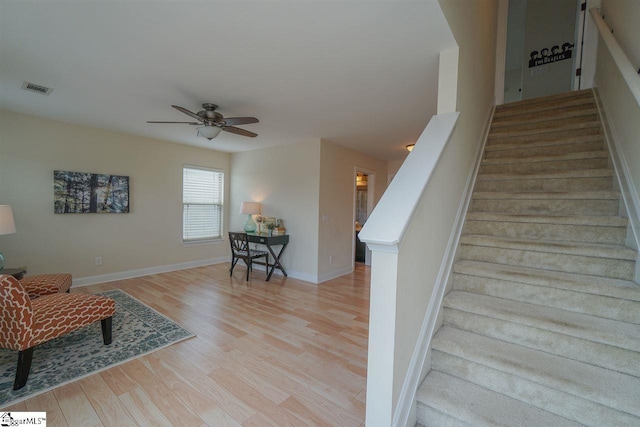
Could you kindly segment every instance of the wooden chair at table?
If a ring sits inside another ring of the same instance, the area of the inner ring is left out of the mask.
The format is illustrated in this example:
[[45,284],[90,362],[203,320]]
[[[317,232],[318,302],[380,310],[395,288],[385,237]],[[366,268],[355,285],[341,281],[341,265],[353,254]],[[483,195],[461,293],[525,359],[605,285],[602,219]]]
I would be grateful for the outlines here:
[[249,274],[252,269],[253,260],[264,257],[266,266],[266,272],[268,273],[269,266],[268,257],[269,255],[267,251],[252,249],[250,247],[247,234],[240,232],[229,232],[229,238],[232,256],[230,272],[230,276],[232,276],[234,267],[241,258],[247,266],[246,280],[249,281]]

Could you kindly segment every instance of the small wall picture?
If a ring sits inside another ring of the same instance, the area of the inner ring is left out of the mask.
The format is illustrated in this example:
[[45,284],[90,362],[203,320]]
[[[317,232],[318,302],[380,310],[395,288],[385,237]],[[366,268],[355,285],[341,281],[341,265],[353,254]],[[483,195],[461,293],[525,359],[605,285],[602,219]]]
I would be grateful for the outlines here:
[[54,171],[54,213],[129,213],[129,176],[124,176],[64,171]]

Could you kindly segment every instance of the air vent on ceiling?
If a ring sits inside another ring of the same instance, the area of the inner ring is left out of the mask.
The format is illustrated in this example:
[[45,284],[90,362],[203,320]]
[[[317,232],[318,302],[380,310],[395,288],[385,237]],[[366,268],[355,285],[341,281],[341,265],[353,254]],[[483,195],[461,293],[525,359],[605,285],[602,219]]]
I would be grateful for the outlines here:
[[22,87],[22,89],[45,95],[49,95],[53,90],[53,88],[51,88],[36,84],[30,82],[24,81]]

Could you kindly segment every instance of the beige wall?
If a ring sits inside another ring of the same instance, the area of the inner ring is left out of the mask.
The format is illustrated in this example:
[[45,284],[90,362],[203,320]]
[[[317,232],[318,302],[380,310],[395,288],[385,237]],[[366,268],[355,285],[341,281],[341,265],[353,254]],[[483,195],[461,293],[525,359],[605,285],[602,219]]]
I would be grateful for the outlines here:
[[231,196],[230,219],[231,229],[241,230],[246,217],[238,213],[242,201],[261,201],[263,215],[282,218],[290,238],[290,243],[283,256],[283,262],[289,276],[316,283],[350,272],[353,267],[353,235],[355,168],[364,168],[381,177],[381,182],[376,184],[376,201],[382,194],[386,186],[386,162],[375,159],[358,152],[324,141],[319,141],[312,143],[301,143],[233,154],[231,162]]
[[[637,237],[640,232],[640,204],[640,107],[631,93],[627,84],[620,73],[601,38],[598,44],[598,51],[595,81],[616,146],[619,156],[623,161],[622,167],[627,179],[626,185],[622,188],[626,201],[632,205],[627,207]],[[633,54],[640,60],[640,45],[628,42],[637,39],[637,26],[640,21],[640,2],[636,1],[612,0],[602,0],[602,11],[605,15],[605,20],[614,30],[613,35],[627,55]],[[628,57],[636,67],[640,67],[633,59],[631,55]],[[629,17],[636,17],[635,23],[630,21]],[[635,246],[640,242],[627,242]]]
[[[226,173],[226,199],[228,199],[228,175],[230,159],[228,154],[156,140],[68,124],[0,110],[0,204],[12,204],[18,233],[0,237],[0,244],[9,266],[27,266],[30,274],[50,272],[72,272],[74,279],[91,277],[98,281],[116,273],[171,266],[177,268],[226,260],[228,249],[224,242],[184,246],[182,242],[182,165],[194,165],[223,169]],[[53,214],[53,170],[62,170],[123,175],[130,176],[130,214]],[[94,259],[97,255],[103,257],[103,264],[96,267]]]
[[614,32],[614,36],[627,56],[635,67],[636,71],[640,68],[640,46],[638,34],[638,25],[640,25],[640,2],[637,0],[602,0],[601,5],[601,11],[604,16],[605,21]]
[[[366,171],[369,175],[369,181],[374,181],[375,191],[374,207],[387,187],[387,163],[353,150],[325,141],[321,142],[319,208],[319,228],[318,269],[319,281],[324,281],[352,271],[354,263],[354,242],[355,174],[356,170]],[[331,264],[328,257],[332,259]]]
[[246,216],[238,214],[242,201],[255,201],[262,202],[262,215],[282,218],[290,238],[290,243],[283,256],[283,264],[290,276],[313,282],[317,282],[318,270],[318,231],[320,156],[320,141],[312,143],[300,143],[233,154],[231,160],[230,195],[230,224],[232,230],[242,230]]
[[466,184],[474,165],[494,103],[494,88],[497,17],[497,0],[479,0],[471,2],[464,0],[439,0],[443,11],[459,46],[459,63],[456,108],[460,113],[460,118],[447,145],[444,150],[400,244],[401,250],[398,259],[398,290],[396,300],[396,322],[394,392],[394,405],[398,397],[407,372],[426,313],[427,307],[438,278],[438,274],[447,254],[449,240],[453,232],[458,211],[464,200]]

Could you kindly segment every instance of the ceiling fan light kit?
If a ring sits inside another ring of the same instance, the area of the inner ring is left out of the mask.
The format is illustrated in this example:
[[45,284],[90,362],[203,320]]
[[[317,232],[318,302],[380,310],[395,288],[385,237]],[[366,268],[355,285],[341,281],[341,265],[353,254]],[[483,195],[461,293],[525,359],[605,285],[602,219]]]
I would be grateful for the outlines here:
[[172,107],[198,121],[197,122],[153,121],[147,121],[147,123],[157,123],[172,124],[177,123],[193,125],[202,125],[197,128],[197,135],[210,140],[218,136],[222,130],[224,131],[247,137],[256,137],[258,134],[236,127],[235,125],[258,123],[258,119],[254,117],[240,117],[224,118],[223,115],[215,111],[219,107],[211,103],[205,103],[201,105],[203,109],[196,114],[182,107],[173,104]]
[[197,128],[198,132],[197,135],[201,137],[203,137],[209,140],[211,140],[219,135],[222,130],[223,129],[214,125],[204,125]]

